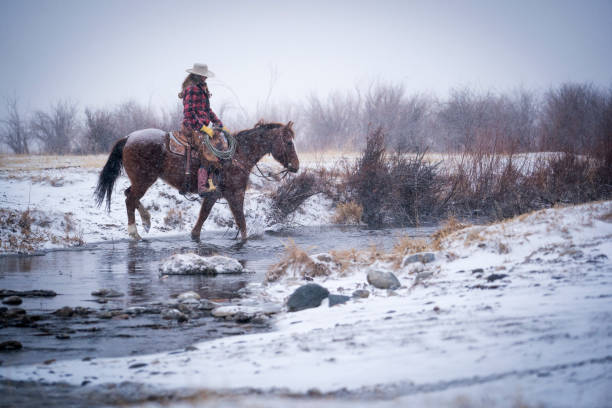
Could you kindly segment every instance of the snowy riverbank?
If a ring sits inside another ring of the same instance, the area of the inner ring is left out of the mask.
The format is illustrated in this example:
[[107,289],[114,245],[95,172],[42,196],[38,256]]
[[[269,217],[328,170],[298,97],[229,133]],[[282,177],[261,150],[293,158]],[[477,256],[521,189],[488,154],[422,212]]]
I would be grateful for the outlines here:
[[[129,185],[129,179],[124,175],[119,178],[113,194],[110,213],[103,207],[95,207],[93,196],[99,172],[105,161],[106,156],[59,156],[55,157],[35,156],[2,156],[0,166],[0,254],[18,252],[27,253],[48,249],[69,247],[104,241],[114,241],[127,239],[127,218],[123,192]],[[143,229],[140,217],[136,215],[138,230],[144,239],[172,235],[189,235],[198,215],[200,205],[198,201],[190,201],[159,179],[149,190],[141,201],[152,215],[151,228],[147,234]],[[251,186],[247,191],[245,199],[245,213],[249,237],[281,227],[270,218],[271,203],[266,193],[279,184],[251,175]],[[302,225],[328,225],[333,210],[329,201],[320,196],[313,196],[287,222]],[[225,200],[218,200],[202,229],[235,233],[233,217]],[[279,165],[270,160],[263,163],[262,168],[279,169]]]
[[[612,397],[612,305],[612,201],[541,211],[489,226],[473,226],[444,237],[432,263],[412,264],[394,271],[403,286],[393,291],[372,288],[366,281],[367,267],[313,279],[333,293],[350,294],[356,289],[368,289],[371,296],[329,308],[325,301],[320,307],[293,313],[283,312],[276,316],[272,332],[230,337],[197,344],[189,351],[123,358],[61,361],[48,365],[0,367],[0,379],[69,383],[93,388],[102,384],[131,382],[165,390],[186,389],[229,393],[229,397],[202,395],[180,403],[176,406],[283,406],[292,405],[317,406],[508,406],[512,405],[570,407],[581,406],[606,407]],[[251,283],[249,301],[281,303],[305,281],[283,278],[271,284]],[[293,393],[310,396],[307,401],[289,396]],[[247,388],[256,392],[233,394]],[[262,392],[271,397],[252,396]]]

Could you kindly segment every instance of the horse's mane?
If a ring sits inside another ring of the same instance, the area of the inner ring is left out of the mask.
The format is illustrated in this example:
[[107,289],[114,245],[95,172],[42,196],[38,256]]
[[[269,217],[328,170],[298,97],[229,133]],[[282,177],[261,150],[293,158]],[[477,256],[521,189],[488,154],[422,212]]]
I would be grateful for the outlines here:
[[279,128],[284,126],[282,123],[272,122],[267,123],[262,120],[260,120],[253,128],[240,131],[236,135],[237,139],[248,137],[257,132],[264,130],[269,130]]

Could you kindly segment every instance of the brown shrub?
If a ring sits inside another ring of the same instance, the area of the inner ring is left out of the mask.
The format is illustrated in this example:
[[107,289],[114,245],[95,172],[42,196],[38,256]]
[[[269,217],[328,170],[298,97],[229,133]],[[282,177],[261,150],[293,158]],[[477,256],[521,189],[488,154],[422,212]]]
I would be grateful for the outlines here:
[[360,224],[363,212],[363,207],[354,201],[351,201],[346,203],[338,203],[336,207],[335,213],[333,218],[333,222],[337,224]]
[[288,271],[297,272],[297,276],[292,277],[311,278],[319,276],[327,276],[332,272],[324,262],[319,262],[319,260],[315,260],[311,257],[302,249],[298,247],[291,238],[285,245],[285,252],[281,261],[275,264],[271,265],[266,274],[265,281],[270,282],[276,281],[282,277],[287,275]]
[[171,208],[167,213],[164,219],[164,224],[169,227],[173,228],[182,227],[184,223],[183,214],[181,210],[175,208]]
[[441,227],[432,235],[432,246],[436,251],[441,249],[442,242],[446,237],[455,232],[462,229],[469,227],[470,225],[466,223],[462,223],[454,217],[450,217],[445,221],[443,222]]

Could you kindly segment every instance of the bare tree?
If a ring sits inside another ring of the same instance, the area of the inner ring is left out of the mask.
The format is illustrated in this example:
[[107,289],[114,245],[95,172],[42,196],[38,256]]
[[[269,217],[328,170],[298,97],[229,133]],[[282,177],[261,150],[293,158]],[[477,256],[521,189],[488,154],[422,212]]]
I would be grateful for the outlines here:
[[87,108],[85,111],[85,123],[83,137],[84,137],[83,150],[88,153],[100,153],[110,151],[113,144],[120,136],[117,131],[113,115],[110,111],[100,109],[94,110]]
[[26,125],[19,112],[16,97],[6,98],[6,118],[1,120],[0,121],[2,125],[0,129],[0,140],[4,143],[16,153],[19,154],[29,154],[29,144],[31,137]]
[[551,90],[545,96],[542,118],[542,150],[569,150],[583,152],[591,151],[593,145],[603,138],[606,109],[606,94],[589,84],[562,84],[558,89]]
[[41,111],[36,111],[30,123],[30,127],[34,136],[42,143],[42,147],[45,152],[57,154],[65,154],[70,152],[77,142],[78,123],[77,118],[77,105],[66,102],[58,102],[52,106],[49,113]]

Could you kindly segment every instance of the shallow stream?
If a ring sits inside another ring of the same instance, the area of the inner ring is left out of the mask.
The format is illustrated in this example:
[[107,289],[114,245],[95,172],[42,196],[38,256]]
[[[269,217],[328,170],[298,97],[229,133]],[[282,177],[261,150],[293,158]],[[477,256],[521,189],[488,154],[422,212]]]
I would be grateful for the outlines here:
[[[36,256],[0,256],[0,289],[24,291],[40,289],[56,291],[56,297],[24,297],[22,305],[14,306],[1,305],[9,310],[21,307],[32,320],[13,320],[0,326],[0,343],[12,340],[21,342],[22,350],[0,352],[0,365],[10,365],[49,362],[55,360],[125,356],[184,349],[198,342],[220,337],[270,329],[269,324],[252,322],[244,324],[213,318],[208,311],[185,322],[163,319],[159,313],[131,315],[121,312],[133,306],[160,307],[176,302],[176,295],[188,291],[195,291],[203,298],[219,303],[239,302],[241,289],[251,282],[261,282],[269,266],[279,260],[289,239],[310,253],[355,248],[363,248],[373,245],[389,249],[401,235],[426,236],[433,232],[433,227],[372,230],[359,227],[300,227],[277,233],[267,233],[249,240],[243,246],[235,241],[232,234],[215,231],[203,232],[199,243],[194,242],[184,235],[151,239],[137,243],[126,241],[96,243],[77,249],[52,251]],[[197,276],[160,276],[158,269],[161,260],[177,252],[195,252],[201,255],[220,254],[238,259],[249,272],[239,275]],[[65,306],[86,308],[86,313],[65,318],[52,313]],[[121,292],[123,296],[101,300],[92,296],[92,292],[104,288]]]

